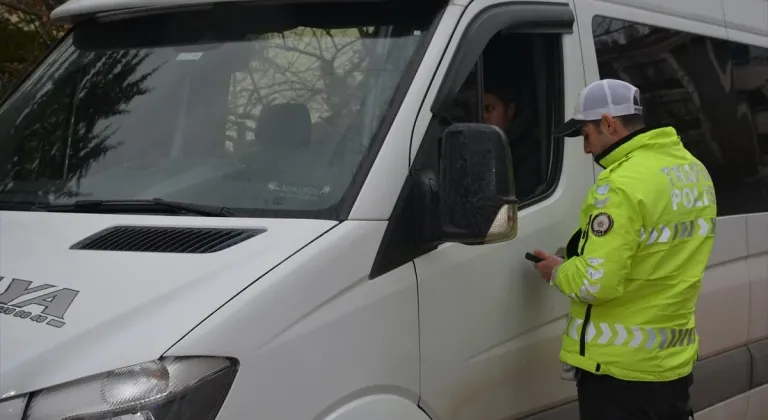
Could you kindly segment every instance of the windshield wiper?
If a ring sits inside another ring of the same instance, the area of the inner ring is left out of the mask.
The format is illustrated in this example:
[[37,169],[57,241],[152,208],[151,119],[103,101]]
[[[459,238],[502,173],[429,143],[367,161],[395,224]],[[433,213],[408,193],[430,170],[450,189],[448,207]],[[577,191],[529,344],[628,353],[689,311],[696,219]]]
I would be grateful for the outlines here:
[[103,200],[78,200],[70,204],[54,205],[42,205],[34,207],[30,210],[56,212],[70,212],[82,210],[113,212],[123,211],[127,212],[144,211],[149,208],[156,209],[158,206],[177,213],[181,212],[210,217],[232,217],[236,215],[227,207],[202,205],[191,203],[168,201],[158,198],[150,199]]

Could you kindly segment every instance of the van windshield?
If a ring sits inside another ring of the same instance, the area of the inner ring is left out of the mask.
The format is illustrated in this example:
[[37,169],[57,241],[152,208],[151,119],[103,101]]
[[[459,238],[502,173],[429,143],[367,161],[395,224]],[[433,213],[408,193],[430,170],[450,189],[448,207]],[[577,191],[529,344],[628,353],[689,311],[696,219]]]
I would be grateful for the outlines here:
[[374,144],[387,128],[385,121],[398,108],[396,90],[407,88],[437,9],[402,11],[402,6],[385,3],[316,3],[284,6],[222,3],[197,9],[88,22],[77,25],[20,87],[0,107],[0,210],[3,206],[68,204],[78,200],[121,200],[154,198],[205,205],[225,206],[247,216],[339,218],[356,196],[361,172],[364,177],[376,151]]

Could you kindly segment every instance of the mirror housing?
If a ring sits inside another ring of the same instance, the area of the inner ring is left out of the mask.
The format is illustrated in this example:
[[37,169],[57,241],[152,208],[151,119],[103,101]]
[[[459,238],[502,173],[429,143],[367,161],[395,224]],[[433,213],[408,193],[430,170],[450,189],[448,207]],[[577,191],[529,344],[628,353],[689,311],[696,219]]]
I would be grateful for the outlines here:
[[438,194],[438,203],[439,237],[442,242],[457,242],[465,244],[486,244],[507,241],[515,238],[517,234],[518,202],[516,198],[511,154],[507,138],[502,130],[492,125],[473,123],[462,123],[452,125],[445,130],[440,147]]

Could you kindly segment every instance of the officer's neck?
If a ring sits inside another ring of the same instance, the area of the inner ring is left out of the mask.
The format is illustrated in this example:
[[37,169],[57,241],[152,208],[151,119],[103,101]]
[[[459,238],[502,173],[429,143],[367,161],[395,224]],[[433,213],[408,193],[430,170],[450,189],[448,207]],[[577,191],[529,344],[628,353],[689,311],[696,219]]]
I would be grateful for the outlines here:
[[622,158],[632,150],[635,148],[628,148],[622,147],[641,134],[646,133],[654,128],[642,127],[631,131],[627,131],[624,136],[619,138],[611,144],[606,147],[603,151],[594,156],[594,159],[596,163],[605,169]]

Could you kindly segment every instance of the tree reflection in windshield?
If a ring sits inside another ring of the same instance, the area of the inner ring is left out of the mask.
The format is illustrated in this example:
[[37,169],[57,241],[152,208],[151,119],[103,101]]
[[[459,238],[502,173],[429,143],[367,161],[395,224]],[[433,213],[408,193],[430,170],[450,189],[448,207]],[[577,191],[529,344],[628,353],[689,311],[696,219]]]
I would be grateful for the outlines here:
[[[77,186],[93,163],[121,145],[107,143],[117,129],[107,123],[98,128],[100,122],[128,111],[126,107],[135,97],[148,93],[145,83],[154,70],[136,74],[148,54],[135,51],[123,51],[111,54],[72,53],[48,74],[37,76],[36,88],[27,87],[27,95],[32,90],[43,90],[27,106],[3,110],[0,121],[4,122],[15,118],[7,137],[24,139],[16,143],[0,142],[3,176],[0,191],[18,192],[22,201],[46,201],[78,197]],[[48,181],[29,184],[35,188],[14,189],[15,180],[34,181]]]

